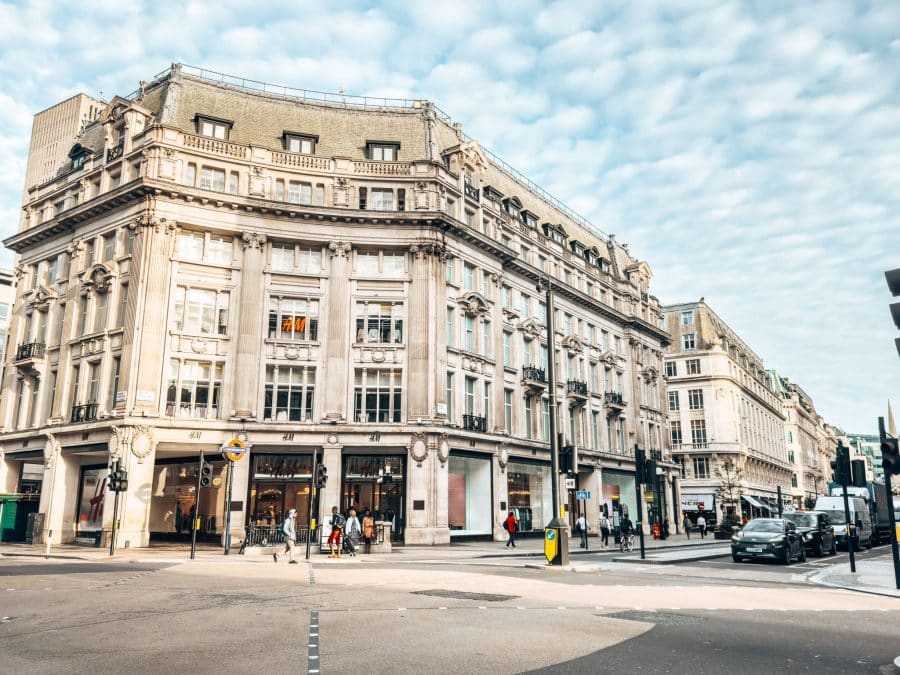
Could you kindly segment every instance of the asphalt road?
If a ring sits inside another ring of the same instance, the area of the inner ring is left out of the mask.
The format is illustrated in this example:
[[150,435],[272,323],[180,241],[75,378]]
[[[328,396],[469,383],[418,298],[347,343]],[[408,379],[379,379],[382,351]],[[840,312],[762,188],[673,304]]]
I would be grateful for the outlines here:
[[185,563],[88,562],[0,559],[0,671],[18,673],[169,673],[326,672],[409,673],[623,672],[718,673],[800,672],[833,673],[877,672],[899,654],[900,601],[796,585],[753,582],[752,572],[766,573],[763,566],[745,566],[745,580],[682,577],[643,566],[624,566],[603,573],[581,574],[508,567],[476,561],[426,565],[356,560],[315,562],[312,567],[240,558]]

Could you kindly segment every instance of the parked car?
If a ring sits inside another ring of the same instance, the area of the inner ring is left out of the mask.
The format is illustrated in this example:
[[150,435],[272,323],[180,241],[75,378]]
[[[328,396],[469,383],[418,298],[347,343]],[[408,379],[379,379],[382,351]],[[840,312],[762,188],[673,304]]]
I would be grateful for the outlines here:
[[732,557],[735,562],[740,562],[745,558],[771,557],[785,565],[789,564],[796,557],[801,563],[806,561],[806,552],[802,537],[793,522],[784,518],[758,518],[750,521],[738,532],[733,536],[731,545]]
[[834,528],[827,513],[818,511],[810,511],[791,514],[784,514],[784,518],[794,523],[803,540],[807,553],[820,557],[837,554],[837,549]]

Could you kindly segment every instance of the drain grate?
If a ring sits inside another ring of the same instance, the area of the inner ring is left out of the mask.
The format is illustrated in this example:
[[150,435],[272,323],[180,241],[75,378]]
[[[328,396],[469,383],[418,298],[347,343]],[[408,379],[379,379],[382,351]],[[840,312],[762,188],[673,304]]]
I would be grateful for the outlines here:
[[453,599],[495,602],[510,600],[515,599],[520,596],[496,594],[477,593],[436,589],[431,590],[413,591],[412,594],[430,596]]

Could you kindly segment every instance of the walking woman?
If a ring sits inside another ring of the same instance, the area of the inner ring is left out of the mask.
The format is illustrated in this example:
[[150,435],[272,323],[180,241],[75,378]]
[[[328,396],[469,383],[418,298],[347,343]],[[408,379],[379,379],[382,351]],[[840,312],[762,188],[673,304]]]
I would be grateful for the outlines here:
[[371,554],[371,546],[372,542],[375,537],[375,522],[371,512],[367,509],[365,512],[362,522],[362,530],[365,547],[365,554]]
[[518,521],[517,521],[513,511],[509,511],[508,517],[504,520],[504,528],[508,533],[508,540],[506,544],[506,548],[512,547],[516,549],[515,536],[518,529]]

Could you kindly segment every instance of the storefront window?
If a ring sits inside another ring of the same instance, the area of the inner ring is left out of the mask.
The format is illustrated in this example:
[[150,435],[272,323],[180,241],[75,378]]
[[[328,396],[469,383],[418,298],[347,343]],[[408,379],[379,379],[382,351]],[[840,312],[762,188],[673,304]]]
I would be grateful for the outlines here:
[[380,520],[392,522],[392,540],[402,541],[405,524],[405,455],[348,455],[343,458],[343,480],[341,509],[346,513],[351,507],[361,514],[370,509],[376,521]]
[[226,461],[219,459],[207,461],[213,465],[212,486],[200,488],[199,505],[197,495],[199,465],[197,461],[159,463],[154,467],[149,524],[150,535],[163,539],[190,538],[192,517],[196,515],[201,519],[198,534],[212,536],[222,531],[224,523],[225,489],[227,474]]
[[638,519],[634,478],[633,474],[621,473],[605,469],[602,473],[602,486],[603,502],[611,514],[613,510],[626,513],[634,522]]
[[515,513],[522,531],[541,530],[552,518],[552,487],[550,466],[510,461],[507,467],[508,501],[509,509]]
[[449,462],[448,491],[448,516],[451,536],[459,535],[492,534],[492,502],[491,459],[451,455]]
[[257,454],[252,457],[253,469],[251,480],[248,516],[248,524],[259,527],[271,527],[276,526],[283,521],[287,511],[292,508],[297,510],[297,524],[300,528],[308,526],[312,462],[312,455],[277,455]]
[[77,526],[77,533],[95,532],[103,529],[103,513],[107,487],[107,478],[109,471],[107,466],[82,468],[79,496]]

